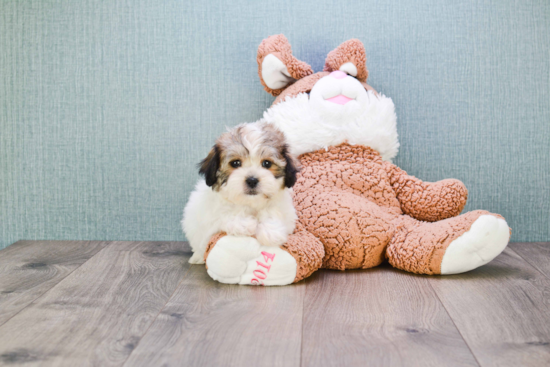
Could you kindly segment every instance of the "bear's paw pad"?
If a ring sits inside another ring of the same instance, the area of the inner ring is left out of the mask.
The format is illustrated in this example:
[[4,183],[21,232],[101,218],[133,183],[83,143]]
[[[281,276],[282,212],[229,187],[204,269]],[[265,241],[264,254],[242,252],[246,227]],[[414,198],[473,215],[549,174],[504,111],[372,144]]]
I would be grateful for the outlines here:
[[471,226],[469,230],[451,242],[447,248],[442,260],[441,267],[441,274],[457,274],[466,272],[474,269],[486,264],[492,260],[502,252],[508,243],[510,235],[509,228],[505,220],[499,217],[491,215],[481,215]]

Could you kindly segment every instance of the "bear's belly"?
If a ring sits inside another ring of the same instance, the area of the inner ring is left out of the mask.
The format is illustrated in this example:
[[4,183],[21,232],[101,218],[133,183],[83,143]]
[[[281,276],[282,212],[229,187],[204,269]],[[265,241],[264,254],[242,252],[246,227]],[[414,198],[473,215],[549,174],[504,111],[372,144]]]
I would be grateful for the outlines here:
[[295,204],[299,204],[315,192],[341,191],[351,193],[364,198],[381,207],[386,208],[393,214],[402,214],[400,206],[387,174],[382,165],[383,161],[378,153],[369,147],[359,146],[352,146],[348,144],[343,144],[338,146],[305,154],[300,157],[302,168],[294,188],[294,198]]
[[339,146],[301,156],[302,169],[294,189],[294,201],[300,225],[321,240],[325,248],[323,267],[342,270],[346,269],[367,268],[379,265],[384,259],[385,249],[393,235],[392,223],[396,216],[402,214],[396,195],[391,186],[379,155],[370,148],[344,144]]

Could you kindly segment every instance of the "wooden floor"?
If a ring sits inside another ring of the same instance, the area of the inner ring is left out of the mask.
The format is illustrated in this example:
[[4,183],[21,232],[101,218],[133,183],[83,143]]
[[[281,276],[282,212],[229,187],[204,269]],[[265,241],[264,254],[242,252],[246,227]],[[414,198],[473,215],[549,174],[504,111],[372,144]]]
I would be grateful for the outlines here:
[[550,366],[550,243],[513,243],[492,263],[466,274],[446,277],[412,275],[385,266],[363,271],[319,271],[304,282],[290,286],[272,288],[224,285],[210,280],[203,266],[188,265],[189,247],[183,242],[141,242],[21,241],[0,252],[0,365],[55,366],[313,366]]

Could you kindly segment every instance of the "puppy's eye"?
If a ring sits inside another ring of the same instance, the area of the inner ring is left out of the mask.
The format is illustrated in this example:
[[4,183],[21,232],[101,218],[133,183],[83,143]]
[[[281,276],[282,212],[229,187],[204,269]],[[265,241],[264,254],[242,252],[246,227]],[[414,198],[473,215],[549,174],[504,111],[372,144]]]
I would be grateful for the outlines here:
[[230,162],[230,166],[234,168],[238,168],[241,167],[241,161],[239,160],[234,160]]
[[263,162],[262,160],[262,167],[267,169],[271,168],[272,164],[272,162],[268,160],[264,160]]

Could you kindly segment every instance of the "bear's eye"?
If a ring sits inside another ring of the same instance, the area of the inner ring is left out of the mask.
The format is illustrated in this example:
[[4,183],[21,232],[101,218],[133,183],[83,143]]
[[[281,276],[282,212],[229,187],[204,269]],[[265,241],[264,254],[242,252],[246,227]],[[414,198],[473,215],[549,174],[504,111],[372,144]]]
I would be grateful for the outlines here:
[[344,70],[343,72],[348,76],[352,77],[356,79],[356,76],[355,76]]
[[234,160],[229,163],[231,167],[236,168],[242,167],[241,166],[241,161],[237,159],[238,160]]
[[263,160],[262,163],[262,167],[267,169],[271,168],[272,164],[272,162],[268,160]]

